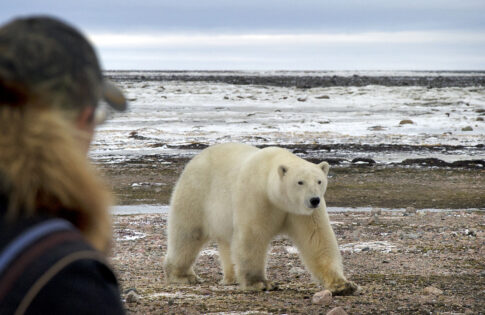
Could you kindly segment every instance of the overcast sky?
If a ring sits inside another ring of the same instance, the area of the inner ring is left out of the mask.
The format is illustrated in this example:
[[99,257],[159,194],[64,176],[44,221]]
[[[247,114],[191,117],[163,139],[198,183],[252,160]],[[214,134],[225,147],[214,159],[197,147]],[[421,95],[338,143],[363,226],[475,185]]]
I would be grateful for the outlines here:
[[156,0],[61,0],[2,0],[0,12],[0,24],[4,23],[19,15],[42,14],[55,15],[82,29],[95,44],[105,69],[145,69],[160,70],[203,69],[284,70],[485,70],[485,0],[334,0],[180,0],[176,1]]

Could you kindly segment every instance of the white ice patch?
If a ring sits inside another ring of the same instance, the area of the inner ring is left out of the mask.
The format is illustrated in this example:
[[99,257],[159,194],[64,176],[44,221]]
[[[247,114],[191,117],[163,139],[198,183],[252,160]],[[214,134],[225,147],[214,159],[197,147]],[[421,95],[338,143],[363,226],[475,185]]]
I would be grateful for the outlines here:
[[349,251],[357,253],[364,251],[368,251],[370,250],[382,252],[386,253],[390,253],[392,250],[396,248],[396,246],[386,241],[373,241],[369,242],[364,242],[352,243],[344,244],[340,246],[340,250],[346,252],[344,251]]
[[128,234],[121,237],[117,238],[118,241],[131,241],[144,238],[147,236],[145,233],[140,232],[129,229],[124,229],[126,230],[123,230],[119,233]]
[[202,256],[218,256],[218,251],[215,249],[206,249],[200,252],[201,257]]
[[293,246],[285,246],[285,249],[288,254],[297,254],[299,253],[297,248]]
[[159,297],[165,298],[184,299],[184,298],[201,299],[207,298],[207,296],[194,294],[178,292],[172,293],[165,292],[161,292],[159,293],[155,293],[147,296],[146,298],[152,299],[157,298],[161,298]]
[[330,221],[330,224],[333,225],[344,225],[345,223],[344,222],[336,221]]
[[169,209],[169,205],[159,205],[142,204],[138,205],[123,205],[113,206],[111,210],[114,215],[124,215],[145,214],[159,214],[168,213]]
[[[240,142],[256,144],[273,144],[277,145],[314,143],[317,138],[317,143],[356,143],[379,144],[392,143],[426,145],[442,144],[471,146],[483,143],[485,131],[485,123],[476,120],[485,104],[484,87],[446,88],[434,89],[418,86],[391,87],[379,86],[345,87],[340,86],[315,88],[303,90],[295,87],[284,87],[249,85],[245,86],[222,83],[200,82],[169,82],[165,81],[137,82],[120,80],[119,84],[131,101],[129,110],[115,115],[104,124],[99,126],[90,153],[94,159],[118,161],[135,156],[154,154],[183,154],[180,150],[170,148],[165,145],[186,145],[194,143],[212,144],[224,142]],[[391,162],[420,157],[420,152],[378,156],[380,160]],[[434,157],[448,160],[469,159],[468,152],[450,154],[436,153]],[[483,151],[479,150],[472,158],[483,159]],[[340,152],[325,152],[326,157],[339,156]],[[413,124],[399,124],[403,120],[411,120]],[[159,165],[157,161],[153,161],[155,166]]]

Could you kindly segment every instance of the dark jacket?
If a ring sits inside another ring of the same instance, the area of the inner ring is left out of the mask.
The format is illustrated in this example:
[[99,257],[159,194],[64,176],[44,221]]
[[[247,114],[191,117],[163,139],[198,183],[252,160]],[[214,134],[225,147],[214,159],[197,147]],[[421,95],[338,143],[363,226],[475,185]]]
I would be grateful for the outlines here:
[[0,201],[0,314],[123,314],[124,310],[122,305],[117,281],[113,272],[105,261],[104,256],[89,245],[79,231],[66,220],[40,216],[11,222],[7,222],[4,217],[5,209]]

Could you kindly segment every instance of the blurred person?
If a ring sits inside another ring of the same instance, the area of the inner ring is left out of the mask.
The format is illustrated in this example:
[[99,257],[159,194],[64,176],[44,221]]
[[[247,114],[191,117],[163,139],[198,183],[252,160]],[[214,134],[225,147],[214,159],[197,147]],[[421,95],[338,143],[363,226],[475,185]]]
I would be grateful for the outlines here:
[[108,105],[117,110],[125,110],[127,105],[122,93],[111,83],[104,79],[93,47],[80,32],[63,22],[51,17],[33,16],[14,20],[0,27],[0,314],[124,314],[116,277],[106,261],[111,239],[110,194],[89,164],[87,153],[97,123],[101,122]]

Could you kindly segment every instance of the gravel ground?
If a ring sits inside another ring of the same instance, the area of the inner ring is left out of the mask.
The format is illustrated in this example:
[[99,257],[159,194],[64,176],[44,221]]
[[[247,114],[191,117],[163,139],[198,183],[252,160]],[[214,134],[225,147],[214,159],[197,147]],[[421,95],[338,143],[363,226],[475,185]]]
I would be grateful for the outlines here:
[[[374,165],[370,166],[331,167],[329,185],[325,198],[328,206],[349,207],[384,207],[382,212],[374,216],[367,212],[329,213],[342,251],[345,272],[348,278],[363,287],[360,295],[333,298],[329,304],[312,304],[312,296],[323,288],[312,282],[310,274],[305,270],[291,241],[283,236],[273,240],[267,266],[268,277],[279,284],[279,291],[251,293],[241,291],[235,286],[221,286],[222,273],[215,244],[208,244],[197,260],[195,270],[203,282],[198,286],[170,286],[165,283],[162,263],[166,248],[166,214],[114,216],[115,240],[111,260],[120,280],[127,310],[133,314],[323,314],[336,307],[341,307],[350,314],[485,314],[485,193],[485,171],[480,169],[436,167],[394,167]],[[119,205],[134,204],[167,204],[174,185],[188,159],[147,156],[119,163],[98,163],[97,167],[111,184]],[[411,207],[418,209],[459,209],[478,208],[482,211],[403,212],[384,210]]]
[[351,314],[485,314],[485,212],[429,212],[419,211],[415,213],[383,211],[379,214],[359,212],[331,213],[330,217],[342,251],[346,276],[363,287],[361,295],[334,297],[328,305],[312,304],[312,296],[323,288],[312,282],[311,276],[304,268],[292,243],[284,236],[278,237],[273,241],[267,265],[268,277],[279,284],[278,291],[250,293],[241,291],[235,286],[224,286],[220,284],[222,273],[215,244],[208,244],[198,258],[195,269],[202,281],[201,285],[183,286],[170,286],[165,284],[162,262],[166,247],[166,214],[150,215],[115,216],[115,241],[111,260],[121,282],[123,296],[128,313],[136,314],[325,314],[332,309],[339,306]]

